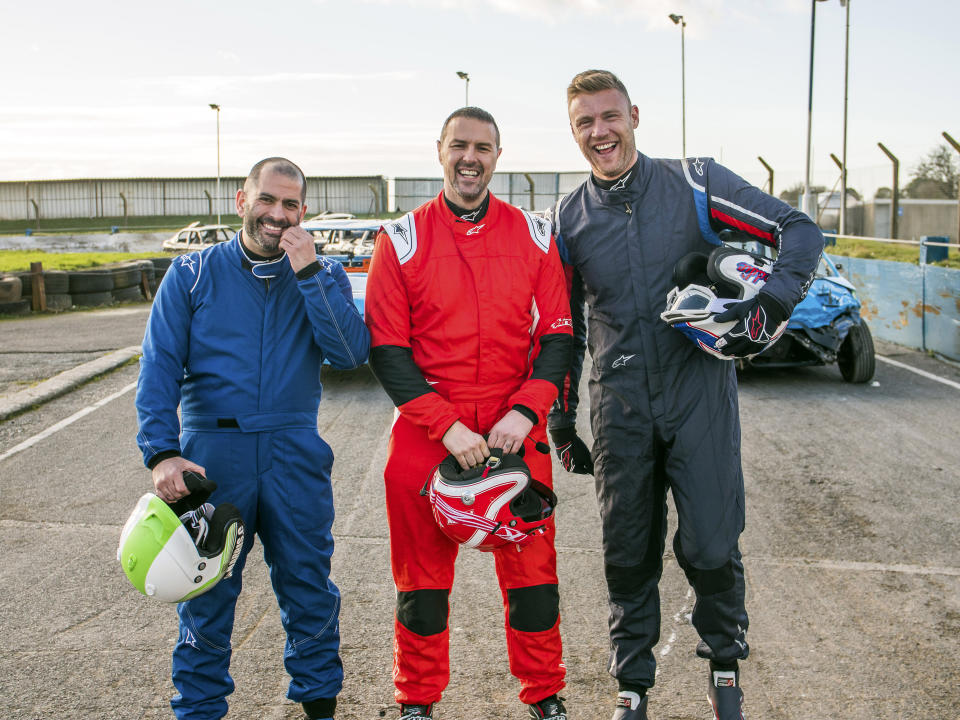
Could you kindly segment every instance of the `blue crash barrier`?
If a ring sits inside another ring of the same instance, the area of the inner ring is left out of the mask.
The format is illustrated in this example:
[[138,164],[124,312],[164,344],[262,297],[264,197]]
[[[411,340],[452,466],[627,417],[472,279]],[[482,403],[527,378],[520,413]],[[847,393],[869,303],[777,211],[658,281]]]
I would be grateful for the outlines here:
[[960,270],[927,265],[919,265],[883,260],[873,260],[830,255],[830,259],[841,267],[840,272],[852,282],[862,303],[861,315],[868,323],[874,337],[910,347],[936,352],[954,361],[960,361]]

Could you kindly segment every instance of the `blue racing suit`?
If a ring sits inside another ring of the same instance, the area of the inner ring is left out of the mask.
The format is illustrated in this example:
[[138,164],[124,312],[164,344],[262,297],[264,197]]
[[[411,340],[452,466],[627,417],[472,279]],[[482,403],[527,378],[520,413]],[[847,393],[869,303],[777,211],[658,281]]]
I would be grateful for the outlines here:
[[[659,584],[667,525],[666,491],[672,491],[679,528],[672,542],[676,558],[697,594],[691,621],[702,639],[697,653],[726,663],[748,656],[743,567],[738,542],[745,520],[736,375],[733,363],[712,357],[661,319],[676,262],[691,252],[708,253],[721,242],[718,233],[729,229],[779,249],[779,256],[764,288],[789,313],[809,288],[823,245],[822,233],[808,217],[752,186],[711,159],[661,160],[638,154],[637,164],[619,181],[606,190],[590,178],[559,202],[551,213],[560,255],[572,271],[571,303],[577,355],[570,381],[549,419],[550,429],[573,428],[584,345],[588,345],[593,363],[589,383],[594,469],[601,516],[611,644],[610,673],[623,684],[652,688],[655,676],[654,648],[660,632]],[[584,301],[590,310],[584,323]]]
[[231,575],[208,592],[179,605],[180,633],[173,654],[172,677],[178,693],[170,702],[177,717],[206,720],[223,717],[227,711],[226,697],[234,687],[229,671],[235,604],[241,589],[241,574],[255,533],[260,537],[287,637],[283,661],[291,679],[287,696],[295,703],[338,696],[343,676],[339,652],[339,590],[329,579],[334,511],[331,484],[332,452],[316,431],[321,390],[320,371],[325,358],[336,369],[354,368],[366,362],[370,337],[353,301],[348,277],[339,263],[321,260],[295,274],[286,255],[275,261],[252,261],[243,248],[239,232],[232,241],[175,258],[158,290],[145,334],[136,401],[139,423],[138,444],[148,467],[169,456],[180,455],[201,465],[218,487],[209,502],[230,502],[240,510],[246,530],[244,545]]

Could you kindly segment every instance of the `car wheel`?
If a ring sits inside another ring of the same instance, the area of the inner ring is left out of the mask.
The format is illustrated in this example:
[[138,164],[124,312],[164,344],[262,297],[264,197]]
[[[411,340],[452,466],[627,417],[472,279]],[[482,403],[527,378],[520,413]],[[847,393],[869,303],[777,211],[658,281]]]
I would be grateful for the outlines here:
[[853,383],[865,383],[872,379],[875,371],[875,351],[872,337],[866,322],[861,320],[859,324],[851,327],[839,350],[837,360],[842,377],[845,381]]

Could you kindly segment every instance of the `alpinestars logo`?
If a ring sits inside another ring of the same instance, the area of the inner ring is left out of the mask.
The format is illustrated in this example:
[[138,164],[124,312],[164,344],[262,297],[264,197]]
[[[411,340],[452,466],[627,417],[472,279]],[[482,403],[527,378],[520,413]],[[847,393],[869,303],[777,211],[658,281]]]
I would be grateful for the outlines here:
[[744,320],[744,324],[743,329],[735,328],[728,333],[732,337],[748,337],[751,341],[759,343],[768,343],[772,340],[772,336],[766,331],[766,324],[767,318],[762,306],[757,305]]
[[622,355],[618,358],[612,363],[612,368],[617,368],[625,366],[636,354],[632,354],[630,355]]
[[403,238],[404,241],[408,241],[407,232],[406,228],[400,223],[393,223],[392,226],[394,231]]
[[480,211],[479,207],[472,212],[464,214],[460,216],[461,219],[466,221],[473,222],[475,221]]
[[477,225],[467,230],[466,235],[474,235],[479,234],[479,232],[485,227],[485,223],[480,225]]
[[698,158],[696,158],[693,163],[694,170],[696,171],[699,176],[703,176],[704,162]]
[[545,234],[545,230],[546,226],[545,220],[539,217],[534,217],[533,220],[536,226],[538,234],[543,235]]
[[630,179],[633,171],[630,171],[619,180],[612,186],[611,185],[610,191],[614,191],[623,190],[626,186]]
[[195,637],[189,629],[185,628],[184,633],[182,640],[183,644],[188,645],[196,649],[197,647],[197,641]]
[[194,266],[194,262],[193,258],[191,254],[181,255],[181,266],[187,266],[193,274],[197,274]]

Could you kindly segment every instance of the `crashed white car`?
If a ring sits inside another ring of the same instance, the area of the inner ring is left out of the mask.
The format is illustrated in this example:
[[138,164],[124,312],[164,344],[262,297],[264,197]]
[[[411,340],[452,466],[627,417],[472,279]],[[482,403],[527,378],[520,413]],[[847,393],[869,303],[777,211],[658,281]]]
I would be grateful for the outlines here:
[[162,250],[180,253],[191,252],[204,249],[220,242],[225,242],[231,240],[237,231],[227,225],[201,225],[197,220],[176,233],[162,243]]

